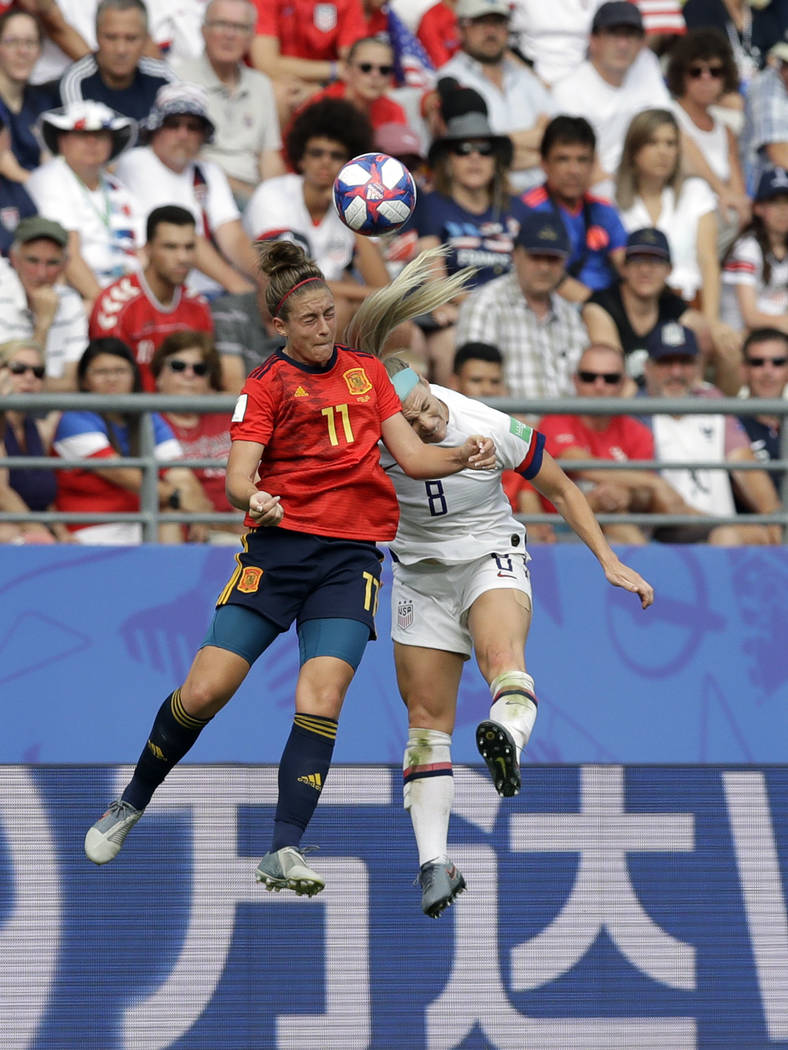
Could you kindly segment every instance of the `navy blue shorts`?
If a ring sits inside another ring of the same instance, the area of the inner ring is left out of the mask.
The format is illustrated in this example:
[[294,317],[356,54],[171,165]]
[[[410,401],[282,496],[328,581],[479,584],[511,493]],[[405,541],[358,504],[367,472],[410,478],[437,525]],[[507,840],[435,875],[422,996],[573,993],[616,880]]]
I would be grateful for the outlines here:
[[241,605],[253,609],[285,631],[295,620],[298,625],[308,620],[338,618],[360,621],[367,626],[371,638],[376,638],[374,619],[378,604],[382,555],[374,543],[300,533],[276,527],[252,530],[242,539],[243,551],[236,555],[237,567],[217,600],[217,607],[227,604]]

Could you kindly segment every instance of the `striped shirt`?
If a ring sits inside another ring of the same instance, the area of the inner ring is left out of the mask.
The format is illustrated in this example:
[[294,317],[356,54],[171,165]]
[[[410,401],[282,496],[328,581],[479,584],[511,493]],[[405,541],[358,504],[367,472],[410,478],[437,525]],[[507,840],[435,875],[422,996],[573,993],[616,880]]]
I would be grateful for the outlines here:
[[572,377],[583,348],[588,344],[588,333],[575,307],[556,294],[551,294],[549,310],[543,318],[538,317],[523,295],[516,272],[513,271],[484,285],[469,296],[460,308],[456,337],[457,347],[468,341],[480,341],[496,345],[504,358],[504,376],[510,397],[545,398],[571,396],[574,392]]
[[740,140],[740,155],[749,190],[753,192],[763,171],[771,165],[765,148],[770,144],[788,142],[788,91],[778,70],[768,67],[752,79],[746,98],[744,124]]

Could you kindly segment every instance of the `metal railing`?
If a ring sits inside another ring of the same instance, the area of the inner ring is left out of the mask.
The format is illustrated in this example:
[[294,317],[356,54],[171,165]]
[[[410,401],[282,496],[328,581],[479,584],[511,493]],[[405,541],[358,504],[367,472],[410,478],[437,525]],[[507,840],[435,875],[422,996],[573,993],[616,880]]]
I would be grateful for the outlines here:
[[[240,513],[188,513],[175,510],[160,514],[158,495],[158,471],[171,467],[214,468],[222,462],[215,459],[158,460],[156,454],[151,412],[227,413],[228,423],[236,398],[228,395],[181,397],[153,394],[136,394],[111,397],[89,393],[9,395],[0,399],[0,412],[94,411],[141,414],[140,456],[115,459],[112,466],[139,467],[143,473],[139,513],[0,512],[0,522],[80,523],[141,522],[144,542],[156,542],[160,522],[240,525],[244,516]],[[485,403],[508,413],[533,417],[558,414],[581,415],[645,415],[664,414],[687,415],[788,415],[788,400],[661,398],[566,398],[543,401],[493,397]],[[788,427],[782,425],[780,459],[763,462],[722,464],[718,461],[667,462],[559,459],[559,464],[567,471],[594,469],[615,470],[713,469],[737,472],[751,470],[783,471],[780,496],[782,509],[772,514],[748,514],[702,518],[703,523],[716,526],[735,523],[788,525]],[[0,468],[107,469],[107,459],[66,459],[50,457],[7,456],[0,459]],[[699,524],[698,516],[642,513],[600,513],[596,515],[601,524],[623,523],[653,526]],[[529,514],[517,516],[530,523],[555,523],[556,515]]]

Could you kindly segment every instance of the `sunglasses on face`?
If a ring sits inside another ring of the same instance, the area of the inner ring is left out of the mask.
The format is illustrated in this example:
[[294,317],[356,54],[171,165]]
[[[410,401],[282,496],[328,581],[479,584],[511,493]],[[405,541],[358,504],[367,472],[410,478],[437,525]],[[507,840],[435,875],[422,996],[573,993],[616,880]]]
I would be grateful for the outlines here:
[[468,156],[474,153],[484,156],[490,156],[493,152],[493,144],[488,141],[462,141],[451,144],[451,152],[458,156]]
[[171,358],[167,360],[167,364],[170,370],[175,373],[183,373],[190,369],[196,376],[201,377],[205,376],[208,371],[208,365],[204,362],[191,363],[178,359]]
[[601,378],[606,385],[615,385],[621,381],[622,377],[622,373],[618,372],[596,372],[583,370],[578,372],[578,378],[585,383],[593,383],[596,379]]
[[688,67],[687,75],[694,79],[699,79],[706,73],[711,77],[717,79],[722,78],[724,74],[724,70],[722,65],[710,66],[697,65]]
[[379,65],[369,62],[361,62],[357,64],[356,68],[364,74],[369,74],[374,71],[379,73],[384,76],[390,76],[393,72],[393,65],[389,64],[383,65]]
[[766,358],[758,356],[750,356],[745,359],[745,364],[751,367],[759,368],[769,364],[777,368],[785,366],[788,362],[788,356],[783,356],[772,358]]
[[10,362],[7,367],[13,375],[22,375],[28,372],[32,372],[36,379],[43,379],[45,374],[45,367],[42,365],[32,365],[21,362]]
[[206,129],[203,122],[200,118],[180,116],[171,116],[165,118],[162,124],[163,128],[172,130],[181,128],[185,128],[192,132],[202,132]]

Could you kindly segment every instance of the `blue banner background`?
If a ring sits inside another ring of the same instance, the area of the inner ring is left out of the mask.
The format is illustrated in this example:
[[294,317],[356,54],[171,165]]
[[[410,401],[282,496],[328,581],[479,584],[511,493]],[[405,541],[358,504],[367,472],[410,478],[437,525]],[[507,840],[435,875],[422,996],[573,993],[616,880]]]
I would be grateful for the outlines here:
[[[608,586],[595,560],[583,546],[536,547],[531,565],[536,608],[527,657],[540,700],[540,713],[527,758],[532,763],[624,762],[629,763],[772,763],[784,761],[788,726],[788,552],[783,548],[724,549],[651,546],[624,552],[625,557],[654,584],[658,599],[645,614],[634,597]],[[121,549],[66,547],[26,548],[0,546],[0,693],[3,699],[4,731],[0,738],[0,763],[96,763],[135,762],[158,705],[185,674],[209,622],[215,597],[235,566],[228,549],[146,547]],[[297,670],[297,645],[293,633],[281,637],[258,663],[232,703],[212,723],[188,757],[189,762],[277,762],[292,718],[292,690]],[[343,763],[399,763],[407,724],[395,684],[389,632],[389,571],[386,565],[378,619],[379,640],[369,646],[346,702],[334,757]],[[472,727],[487,713],[490,698],[475,665],[466,667],[452,752],[457,762],[475,763]]]
[[251,876],[270,836],[276,780],[274,767],[180,767],[172,772],[114,863],[96,869],[82,853],[83,832],[130,774],[128,769],[0,767],[0,1028],[4,1050],[514,1050],[785,1050],[788,1046],[788,933],[783,886],[788,875],[788,770],[772,768],[545,766],[526,769],[523,792],[516,799],[498,800],[485,773],[458,767],[450,851],[468,879],[468,890],[437,923],[420,913],[412,830],[400,803],[400,770],[377,767],[336,767],[329,778],[309,835],[321,848],[312,861],[327,879],[326,892],[311,900],[267,892]]

